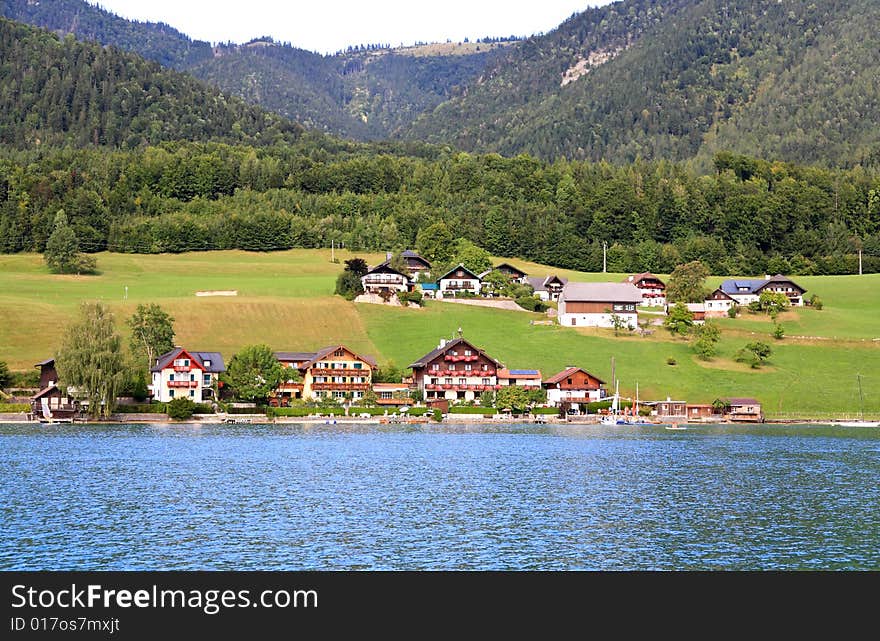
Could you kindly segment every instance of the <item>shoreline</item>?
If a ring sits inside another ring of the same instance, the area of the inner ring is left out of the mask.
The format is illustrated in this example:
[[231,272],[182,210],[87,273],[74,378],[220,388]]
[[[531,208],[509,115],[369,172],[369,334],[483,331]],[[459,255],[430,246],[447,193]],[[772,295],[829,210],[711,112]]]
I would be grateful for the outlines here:
[[[252,426],[296,424],[317,425],[464,425],[477,424],[495,425],[516,424],[553,425],[559,426],[601,425],[601,415],[573,416],[565,421],[554,415],[541,415],[542,423],[533,418],[500,418],[488,417],[478,414],[447,414],[440,423],[431,419],[415,418],[408,420],[401,420],[383,416],[366,418],[354,416],[320,417],[311,416],[299,417],[268,417],[264,415],[202,415],[181,421],[170,419],[164,414],[116,414],[107,420],[78,419],[74,421],[57,421],[47,422],[29,419],[26,413],[0,413],[0,423],[38,425],[79,425],[84,426],[129,425],[160,425],[175,426],[198,425],[219,425]],[[649,421],[634,425],[620,425],[615,427],[663,427],[673,425],[699,426],[740,425],[797,425],[840,426],[861,419],[843,418],[767,418],[764,422],[750,421],[689,421],[685,420],[667,421]],[[873,419],[863,419],[869,423]]]

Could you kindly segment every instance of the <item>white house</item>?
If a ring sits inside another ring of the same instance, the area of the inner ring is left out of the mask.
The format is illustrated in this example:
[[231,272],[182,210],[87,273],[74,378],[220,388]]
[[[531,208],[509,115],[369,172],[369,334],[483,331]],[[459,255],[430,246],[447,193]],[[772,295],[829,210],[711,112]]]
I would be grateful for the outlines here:
[[559,406],[567,403],[572,409],[579,410],[588,403],[600,400],[606,396],[605,382],[580,367],[570,366],[543,382],[543,386],[546,390],[548,405]]
[[591,283],[570,282],[565,285],[559,298],[558,311],[559,323],[564,326],[614,327],[612,315],[619,316],[626,327],[636,328],[638,321],[637,307],[642,301],[641,291],[632,284],[607,282]]
[[226,370],[222,356],[219,352],[200,352],[184,350],[181,346],[174,349],[158,357],[151,371],[152,381],[149,387],[154,399],[160,402],[167,402],[180,397],[188,398],[198,403],[214,399],[214,390],[218,375]]
[[466,291],[476,295],[480,294],[482,284],[479,275],[470,270],[460,263],[459,265],[440,277],[437,282],[438,284],[440,297],[451,297]]
[[568,279],[559,277],[555,275],[551,275],[544,277],[525,277],[525,283],[530,285],[534,291],[534,295],[543,301],[558,300],[560,294],[565,285],[568,283]]
[[730,308],[736,305],[736,301],[729,295],[719,288],[706,297],[704,302],[705,318],[722,317],[726,317]]
[[365,275],[361,277],[361,281],[364,292],[370,294],[397,293],[409,291],[412,287],[412,281],[409,275],[400,272],[391,267],[387,261],[370,269]]

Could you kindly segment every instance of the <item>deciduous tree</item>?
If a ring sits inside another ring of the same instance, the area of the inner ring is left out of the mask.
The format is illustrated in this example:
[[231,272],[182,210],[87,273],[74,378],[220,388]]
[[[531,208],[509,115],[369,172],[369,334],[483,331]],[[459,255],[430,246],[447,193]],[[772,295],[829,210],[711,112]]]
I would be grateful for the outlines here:
[[691,262],[677,266],[672,273],[667,284],[666,295],[668,302],[673,303],[702,302],[708,293],[705,286],[705,282],[710,273],[707,267],[699,259]]
[[276,389],[284,377],[283,367],[274,355],[270,347],[266,345],[252,345],[243,348],[233,357],[223,378],[226,383],[231,387],[236,397],[248,401],[264,401],[272,391]]
[[174,319],[156,303],[138,304],[135,312],[126,322],[131,329],[129,344],[132,355],[136,358],[138,363],[146,364],[148,370],[153,364],[156,357],[174,348],[174,330],[173,325]]

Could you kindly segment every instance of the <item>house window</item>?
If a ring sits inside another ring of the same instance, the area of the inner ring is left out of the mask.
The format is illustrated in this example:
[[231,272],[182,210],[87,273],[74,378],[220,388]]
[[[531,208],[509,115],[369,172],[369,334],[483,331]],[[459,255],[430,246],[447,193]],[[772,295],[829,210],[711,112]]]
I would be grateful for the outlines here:
[[567,380],[567,385],[572,385],[572,380],[573,379],[569,378]]
[[325,378],[327,377],[315,377],[314,380],[315,383],[325,383],[327,379]]
[[488,364],[483,364],[481,369],[485,371],[488,370]]
[[482,378],[481,384],[484,385],[489,385],[490,383],[490,379],[488,378]]
[[173,381],[175,380],[174,378],[174,374],[170,374],[169,377],[169,381]]
[[440,369],[440,368],[439,364],[433,364],[431,367],[431,369],[435,371]]
[[465,350],[464,353],[465,356],[471,356],[472,354],[471,350]]
[[357,362],[353,364],[353,368],[356,369],[361,369],[363,368],[363,364],[359,362]]
[[195,392],[194,390],[190,390],[189,395],[190,397],[194,397],[195,396]]
[[571,326],[575,326],[576,324],[576,318],[574,317],[572,317],[571,322]]
[[472,370],[472,366],[470,364],[466,364],[465,366],[465,370],[468,371]]
[[212,361],[208,360],[203,361],[205,367],[209,367],[211,366],[211,362]]
[[194,382],[196,380],[195,375],[196,374],[190,374],[190,381]]
[[203,378],[203,385],[208,386],[210,386],[211,382],[211,378],[210,374],[205,374]]
[[465,385],[467,382],[466,378],[459,378],[458,381],[459,385]]
[[169,389],[169,396],[173,398],[175,395],[175,390],[171,389],[170,391]]
[[341,357],[345,355],[345,354],[344,350],[343,350],[339,349],[341,350],[337,350],[334,352],[334,356],[339,357]]
[[333,397],[336,398],[341,399],[345,397],[345,392],[341,391],[334,391],[333,393]]
[[438,378],[431,378],[430,380],[430,384],[434,384],[434,385],[438,384]]
[[445,384],[451,385],[453,383],[453,379],[451,378],[446,378],[445,380]]

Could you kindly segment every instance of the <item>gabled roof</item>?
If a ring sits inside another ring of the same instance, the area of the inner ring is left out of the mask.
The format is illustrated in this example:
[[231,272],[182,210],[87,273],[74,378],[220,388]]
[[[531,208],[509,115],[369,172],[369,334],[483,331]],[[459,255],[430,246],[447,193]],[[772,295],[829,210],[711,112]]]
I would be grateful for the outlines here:
[[[759,288],[766,284],[766,279],[729,279],[722,282],[720,289],[725,293],[730,295],[737,294],[755,294]],[[740,288],[746,288],[747,291],[740,291]]]
[[780,274],[776,274],[765,281],[763,285],[755,291],[759,291],[764,288],[774,283],[787,283],[792,285],[803,293],[807,291],[802,287],[789,278],[785,276]]
[[735,302],[732,296],[719,287],[712,291],[706,298],[706,300],[711,300],[711,297],[717,294],[721,294],[727,299]]
[[506,270],[514,272],[518,274],[522,277],[527,275],[527,273],[520,269],[508,263],[501,263],[493,268],[497,270],[502,270],[502,268],[506,269]]
[[582,372],[591,378],[597,380],[600,384],[604,384],[605,382],[594,375],[579,367],[568,367],[568,368],[544,381],[545,384],[556,384],[569,377],[577,372]]
[[427,364],[450,349],[463,344],[469,348],[476,351],[495,363],[496,367],[500,369],[504,367],[504,364],[490,356],[483,350],[475,346],[464,338],[457,338],[448,342],[444,345],[440,346],[426,354],[418,360],[407,367],[414,369],[427,366]]
[[630,276],[626,278],[623,282],[627,283],[631,283],[635,285],[643,280],[657,280],[665,289],[665,283],[658,277],[654,275],[650,272],[642,272],[644,273],[635,274]]
[[568,283],[568,279],[551,274],[551,275],[544,277],[526,277],[527,283],[536,291],[547,291],[547,287],[550,282],[555,281],[564,286]]
[[406,259],[412,259],[417,260],[422,262],[430,268],[431,264],[428,260],[421,256],[417,253],[411,250],[407,249],[401,253],[402,257]]
[[404,277],[408,280],[410,280],[410,276],[399,271],[390,266],[390,261],[385,261],[371,268],[366,272],[365,276],[370,274],[377,273],[391,273],[399,275]]
[[[170,366],[179,355],[184,355],[189,357],[192,362],[200,369],[206,372],[213,373],[218,373],[226,371],[222,355],[218,352],[210,352],[188,351],[181,347],[177,347],[158,357],[157,364],[151,368],[150,372],[159,372]],[[206,365],[205,362],[210,362],[210,365]]]
[[369,364],[373,369],[378,367],[376,360],[371,356],[361,355],[348,348],[343,345],[333,345],[331,346],[325,347],[312,354],[310,359],[300,364],[300,368],[302,369],[310,367],[313,363],[326,357],[336,350],[342,349],[347,351],[354,355],[357,358]]
[[474,278],[479,280],[479,275],[475,273],[460,263],[460,264],[454,267],[444,274],[437,279],[438,282],[448,276],[452,273],[459,270],[463,270],[469,274]]
[[633,285],[628,283],[617,283],[607,282],[591,283],[569,282],[563,289],[560,299],[566,302],[577,301],[581,302],[638,303],[642,302],[642,292]]
[[49,394],[50,392],[57,391],[59,395],[63,395],[60,388],[54,385],[50,385],[50,386],[41,390],[36,394],[31,397],[31,400],[36,400],[40,398]]
[[524,379],[529,380],[534,379],[541,380],[541,374],[540,370],[512,369],[511,370],[505,369],[499,369],[496,376],[500,379]]

